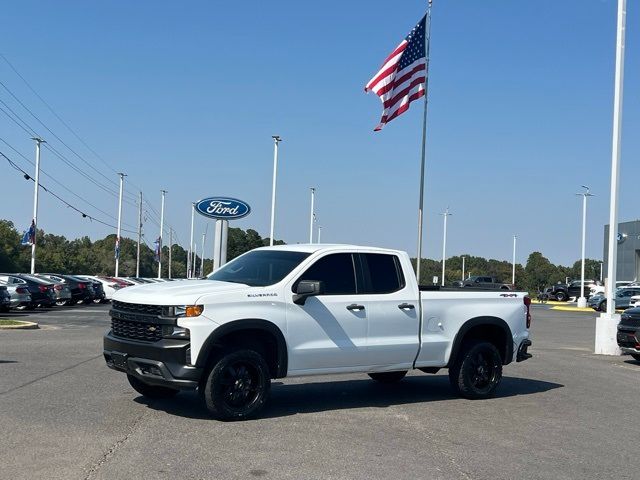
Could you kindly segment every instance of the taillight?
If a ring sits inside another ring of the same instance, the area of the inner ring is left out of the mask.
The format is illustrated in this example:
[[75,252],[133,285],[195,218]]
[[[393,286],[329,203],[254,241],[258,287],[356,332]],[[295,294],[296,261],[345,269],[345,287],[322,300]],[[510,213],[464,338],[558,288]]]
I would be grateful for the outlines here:
[[87,286],[83,283],[79,283],[78,285],[79,289],[85,289],[86,287]]
[[61,284],[56,284],[54,287],[55,290],[61,290],[63,289],[63,285]]
[[45,293],[47,290],[47,286],[41,285],[39,286],[39,290],[41,293]]
[[29,293],[28,289],[27,289],[23,287],[19,287],[17,288],[16,289],[16,293],[21,294],[25,294]]
[[526,307],[526,328],[529,329],[531,324],[532,317],[530,312],[531,298],[525,295],[524,300],[524,304]]

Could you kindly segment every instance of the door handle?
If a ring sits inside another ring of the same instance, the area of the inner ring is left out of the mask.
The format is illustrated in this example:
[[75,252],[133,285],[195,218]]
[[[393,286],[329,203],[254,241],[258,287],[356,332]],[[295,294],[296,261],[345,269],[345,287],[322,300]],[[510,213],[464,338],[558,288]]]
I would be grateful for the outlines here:
[[410,310],[415,308],[416,307],[412,304],[407,303],[403,303],[398,305],[398,308],[402,310],[408,309]]
[[354,311],[364,310],[365,309],[364,305],[352,304],[346,307],[347,310]]

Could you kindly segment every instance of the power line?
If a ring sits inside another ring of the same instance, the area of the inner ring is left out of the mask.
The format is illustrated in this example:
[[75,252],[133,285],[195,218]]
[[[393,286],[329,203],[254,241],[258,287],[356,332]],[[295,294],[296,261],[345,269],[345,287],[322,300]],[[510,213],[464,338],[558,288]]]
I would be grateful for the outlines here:
[[[77,212],[81,214],[83,218],[89,218],[89,220],[98,222],[104,225],[115,229],[115,226],[103,221],[84,212],[78,208],[68,202],[54,192],[50,190],[40,183],[39,182],[39,187],[57,199],[68,207]],[[30,180],[35,182],[35,179],[31,177],[31,176],[8,157],[0,151],[0,156],[4,157],[11,166],[18,171],[22,173],[25,179]],[[121,230],[130,233],[134,234],[138,232],[130,230],[123,229]]]

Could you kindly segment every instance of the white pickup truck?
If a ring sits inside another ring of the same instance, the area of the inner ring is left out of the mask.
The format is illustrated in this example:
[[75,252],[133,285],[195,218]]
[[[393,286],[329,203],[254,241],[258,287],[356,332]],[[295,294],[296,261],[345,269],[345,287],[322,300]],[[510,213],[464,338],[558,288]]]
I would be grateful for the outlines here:
[[204,280],[139,285],[120,290],[114,295],[111,312],[112,328],[104,335],[104,357],[109,367],[126,373],[132,388],[146,397],[170,397],[182,389],[198,389],[213,417],[229,420],[245,419],[257,415],[269,396],[271,379],[305,375],[365,372],[375,381],[390,383],[401,380],[411,368],[431,374],[448,367],[452,387],[462,396],[473,399],[491,397],[500,382],[503,365],[529,358],[530,299],[522,292],[427,288],[418,287],[408,255],[402,251],[343,245],[291,245],[255,249],[226,264]]

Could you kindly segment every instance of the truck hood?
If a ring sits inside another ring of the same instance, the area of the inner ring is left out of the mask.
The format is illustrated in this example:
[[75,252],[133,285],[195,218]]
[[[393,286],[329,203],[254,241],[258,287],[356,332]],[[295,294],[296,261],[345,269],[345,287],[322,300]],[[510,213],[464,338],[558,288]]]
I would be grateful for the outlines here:
[[249,285],[209,280],[188,280],[180,281],[140,285],[127,287],[117,291],[113,296],[113,300],[131,303],[154,305],[188,305],[195,304],[200,297],[206,294],[221,293],[251,289]]

